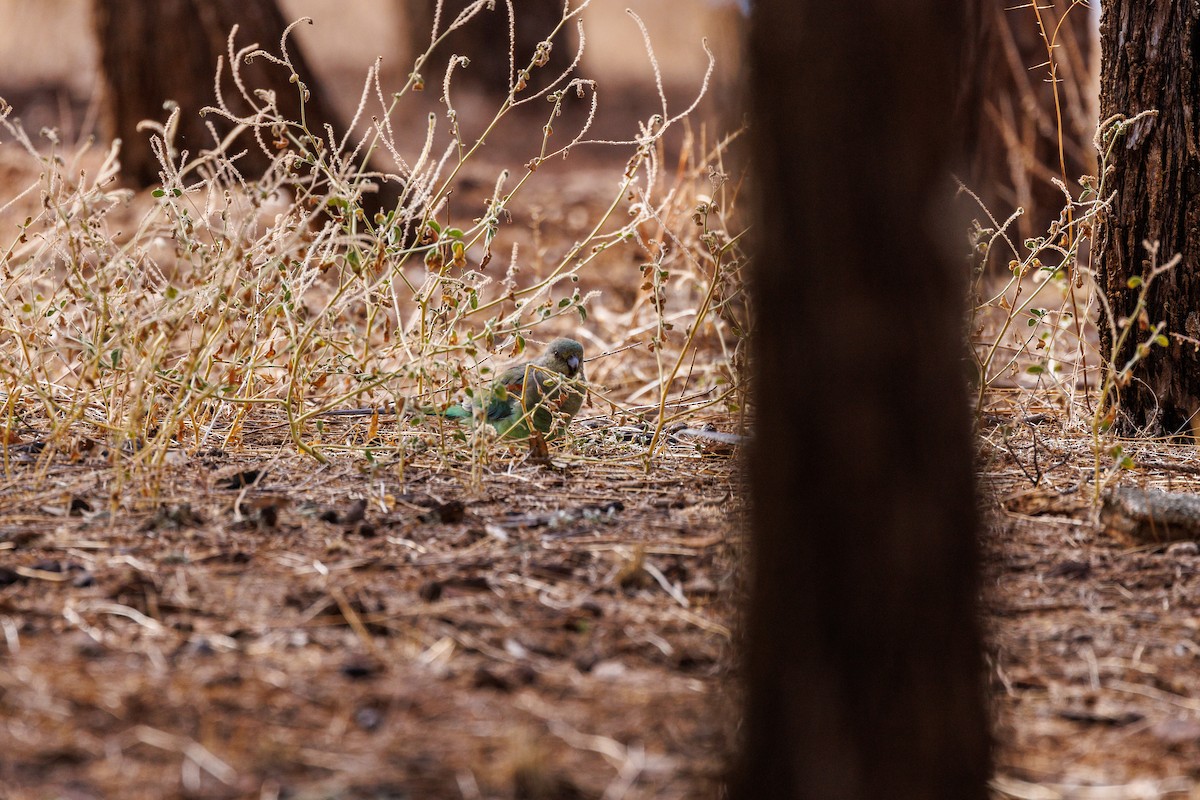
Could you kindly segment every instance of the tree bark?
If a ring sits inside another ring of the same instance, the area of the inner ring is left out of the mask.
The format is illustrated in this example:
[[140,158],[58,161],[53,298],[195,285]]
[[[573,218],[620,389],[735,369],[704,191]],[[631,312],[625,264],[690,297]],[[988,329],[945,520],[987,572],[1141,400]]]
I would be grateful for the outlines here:
[[746,623],[744,742],[729,785],[732,799],[809,798],[824,800],[983,800],[989,769],[989,744],[977,602],[978,582],[971,429],[966,393],[962,266],[950,253],[966,226],[951,225],[948,157],[954,152],[955,44],[962,41],[958,3],[871,1],[855,4],[757,0],[750,44],[758,189],[756,268],[752,283],[757,314],[755,390],[758,434],[749,465],[753,493],[751,587]]
[[[205,123],[212,123],[222,137],[232,129],[232,124],[214,115],[199,117],[200,108],[215,104],[213,85],[218,56],[226,56],[228,36],[233,26],[238,24],[237,46],[256,43],[266,50],[275,52],[287,24],[274,1],[248,2],[241,0],[98,0],[93,3],[93,19],[101,55],[101,65],[105,86],[105,107],[101,124],[107,136],[122,139],[122,177],[130,185],[147,186],[158,183],[160,167],[148,144],[149,135],[136,129],[141,120],[166,121],[165,101],[175,101],[181,110],[176,146],[194,155],[217,144]],[[276,94],[281,112],[290,120],[300,120],[301,98],[286,69],[260,58],[240,68],[248,89],[268,89]],[[311,93],[302,111],[311,130],[319,133],[328,122],[341,132],[328,94],[311,71],[296,40],[288,42],[292,62]],[[272,159],[247,135],[244,147],[248,152],[236,164],[251,179],[265,171]],[[231,82],[227,62],[221,82],[232,112],[240,114],[250,111]],[[399,195],[398,184],[384,183],[376,200],[389,207]]]
[[[1120,404],[1127,425],[1154,433],[1195,435],[1200,404],[1200,298],[1200,103],[1200,82],[1196,46],[1200,30],[1200,9],[1185,0],[1165,0],[1153,3],[1107,0],[1102,3],[1101,42],[1101,120],[1118,113],[1131,117],[1144,110],[1157,109],[1158,115],[1135,123],[1116,144],[1107,188],[1116,194],[1115,203],[1102,228],[1099,244],[1102,286],[1118,326],[1134,313],[1138,290],[1128,286],[1130,278],[1144,275],[1148,253],[1143,242],[1159,243],[1159,264],[1178,254],[1183,261],[1153,283],[1147,299],[1148,322],[1164,321],[1171,341],[1167,349],[1155,347],[1133,370],[1132,381],[1121,390]],[[1114,362],[1118,370],[1134,355],[1135,342],[1146,338],[1137,329]],[[1101,320],[1101,354],[1107,359],[1114,341],[1106,319]]]
[[[508,8],[504,0],[497,0],[494,10],[483,10],[439,45],[422,71],[427,84],[440,92],[450,54],[468,56],[471,64],[454,72],[454,82],[500,99],[508,94],[510,70],[509,45],[510,41]],[[520,71],[528,66],[538,46],[558,24],[563,15],[563,0],[513,0],[515,40],[513,71]],[[530,90],[539,90],[560,74],[574,59],[578,42],[575,24],[571,22],[553,38],[549,64],[533,71],[528,84]],[[435,0],[407,0],[408,7],[406,23],[411,54],[414,58],[427,49],[430,43],[434,19]],[[445,30],[462,11],[475,0],[446,0],[439,24],[439,33]]]

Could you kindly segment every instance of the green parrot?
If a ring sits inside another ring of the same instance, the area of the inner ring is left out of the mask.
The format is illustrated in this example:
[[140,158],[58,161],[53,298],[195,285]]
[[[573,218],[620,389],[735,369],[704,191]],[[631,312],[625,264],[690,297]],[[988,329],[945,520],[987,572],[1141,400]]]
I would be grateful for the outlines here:
[[[493,382],[482,418],[494,428],[501,438],[513,440],[531,440],[535,450],[545,451],[543,437],[554,438],[580,409],[584,399],[583,349],[580,343],[572,339],[560,338],[551,342],[544,353],[533,361],[506,369]],[[467,420],[475,418],[476,410],[472,403],[466,402],[446,408],[440,415],[450,419]]]

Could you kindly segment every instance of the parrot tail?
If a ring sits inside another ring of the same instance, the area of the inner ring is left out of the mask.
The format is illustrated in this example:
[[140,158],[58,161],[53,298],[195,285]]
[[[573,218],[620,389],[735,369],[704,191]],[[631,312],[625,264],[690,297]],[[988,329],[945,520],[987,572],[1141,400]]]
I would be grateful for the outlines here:
[[466,420],[471,418],[473,414],[472,410],[467,408],[460,404],[455,404],[441,410],[430,407],[421,408],[421,413],[430,416],[438,416],[449,419],[460,420]]

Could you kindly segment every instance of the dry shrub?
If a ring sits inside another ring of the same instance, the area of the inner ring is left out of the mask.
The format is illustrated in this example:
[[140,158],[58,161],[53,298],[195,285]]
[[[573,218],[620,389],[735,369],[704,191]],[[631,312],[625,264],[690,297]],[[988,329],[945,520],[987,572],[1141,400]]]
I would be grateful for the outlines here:
[[[714,141],[683,112],[669,109],[658,80],[660,104],[625,141],[589,138],[598,110],[599,87],[576,74],[580,58],[538,92],[523,85],[546,61],[545,43],[532,54],[517,54],[509,93],[476,138],[466,136],[452,89],[457,57],[450,57],[444,86],[426,87],[420,74],[446,31],[473,22],[483,0],[440,22],[440,31],[399,92],[384,92],[377,64],[366,77],[350,134],[281,116],[274,97],[242,82],[240,65],[262,58],[288,73],[303,100],[309,91],[287,55],[291,25],[275,52],[230,47],[221,86],[231,86],[254,111],[239,117],[221,95],[206,112],[233,120],[236,132],[197,153],[178,150],[173,134],[179,111],[151,127],[162,183],[147,197],[116,188],[120,149],[63,143],[52,130],[30,137],[4,104],[0,165],[12,175],[37,175],[0,202],[0,227],[17,232],[0,246],[3,288],[0,310],[0,430],[6,471],[22,460],[44,463],[98,444],[120,474],[116,484],[150,477],[179,453],[239,447],[249,432],[284,421],[294,447],[322,462],[342,450],[400,465],[422,455],[486,465],[493,450],[489,428],[463,431],[426,418],[419,412],[480,390],[502,364],[560,333],[582,339],[591,355],[619,353],[588,364],[593,411],[605,414],[565,449],[646,461],[668,423],[708,409],[735,411],[746,408],[743,343],[750,326],[736,209],[741,184],[723,163],[732,137]],[[571,241],[550,239],[527,200],[547,167],[590,147],[622,151],[625,165],[607,174],[609,191]],[[483,144],[508,117],[518,121],[529,145],[522,169],[496,170],[479,190]],[[406,409],[400,423],[356,441],[337,437],[324,422],[327,411],[358,406]],[[423,141],[403,141],[395,122],[420,90],[442,92],[443,114],[429,116]],[[369,213],[371,189],[383,180],[402,184],[402,199],[394,208]],[[241,173],[238,161],[250,147],[271,154],[271,167],[259,178]],[[365,173],[366,157],[383,151],[396,165],[392,174]],[[623,292],[610,276],[628,276],[630,264],[640,265],[641,289]],[[583,53],[582,6],[566,12],[558,26],[578,26]],[[638,436],[603,436],[603,428],[643,427]]]

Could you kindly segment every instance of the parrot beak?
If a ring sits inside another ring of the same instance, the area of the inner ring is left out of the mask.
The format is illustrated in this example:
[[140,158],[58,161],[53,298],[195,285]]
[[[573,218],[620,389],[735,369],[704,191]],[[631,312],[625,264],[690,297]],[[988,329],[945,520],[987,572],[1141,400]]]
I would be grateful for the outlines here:
[[573,375],[577,371],[580,363],[580,359],[576,356],[572,356],[565,360]]

